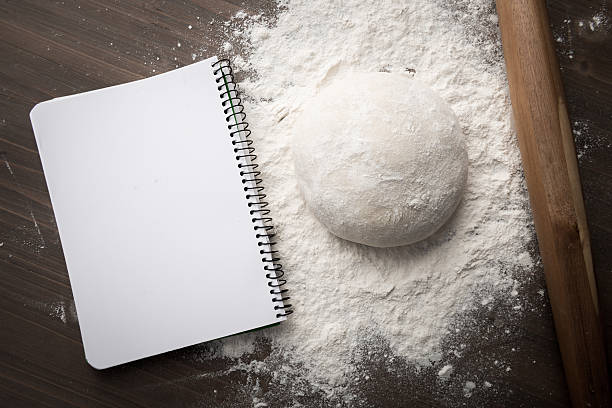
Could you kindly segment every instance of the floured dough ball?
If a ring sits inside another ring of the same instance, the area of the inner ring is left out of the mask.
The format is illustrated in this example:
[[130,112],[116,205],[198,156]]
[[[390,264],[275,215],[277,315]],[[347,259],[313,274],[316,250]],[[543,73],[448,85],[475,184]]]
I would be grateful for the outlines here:
[[354,73],[339,77],[309,102],[297,120],[293,152],[295,168],[299,185],[308,206],[317,218],[334,234],[344,239],[376,247],[390,247],[410,244],[426,238],[439,229],[450,217],[460,201],[467,177],[468,162],[461,129],[452,110],[434,91],[416,80],[399,74],[379,73]]

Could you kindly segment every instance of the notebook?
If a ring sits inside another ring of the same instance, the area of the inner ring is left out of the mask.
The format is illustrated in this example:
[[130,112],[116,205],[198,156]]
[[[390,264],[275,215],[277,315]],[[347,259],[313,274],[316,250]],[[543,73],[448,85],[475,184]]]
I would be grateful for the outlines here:
[[30,115],[59,232],[75,302],[86,359],[93,368],[101,369],[203,342],[282,322],[291,312],[278,253],[274,248],[273,229],[248,125],[228,60],[212,58],[164,74],[120,85],[43,102],[35,106]]

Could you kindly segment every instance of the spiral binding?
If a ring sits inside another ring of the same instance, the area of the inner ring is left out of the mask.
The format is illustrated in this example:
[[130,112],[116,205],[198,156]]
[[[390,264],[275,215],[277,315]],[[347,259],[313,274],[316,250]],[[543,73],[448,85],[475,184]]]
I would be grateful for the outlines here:
[[246,121],[246,115],[234,79],[229,59],[221,59],[212,64],[214,74],[222,102],[223,112],[226,117],[227,125],[240,171],[248,205],[256,233],[264,266],[272,300],[275,304],[274,309],[278,311],[276,315],[277,318],[287,316],[293,313],[290,304],[284,304],[291,298],[285,294],[289,291],[283,287],[286,283],[282,266],[279,262],[278,251],[274,249],[276,242],[272,241],[275,235],[268,207],[268,202],[264,201],[266,197],[262,184],[261,172],[257,170],[258,166],[252,140],[249,138],[251,134]]

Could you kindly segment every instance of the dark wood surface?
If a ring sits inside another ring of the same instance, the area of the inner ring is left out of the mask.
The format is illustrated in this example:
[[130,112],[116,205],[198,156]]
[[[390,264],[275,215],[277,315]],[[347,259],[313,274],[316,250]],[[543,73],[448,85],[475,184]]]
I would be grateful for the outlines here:
[[[267,12],[269,2],[247,2],[215,0],[168,1],[66,0],[0,0],[0,280],[0,406],[15,407],[107,407],[130,406],[157,407],[253,407],[256,401],[266,401],[270,407],[285,407],[296,401],[306,406],[334,406],[338,401],[321,394],[298,378],[276,378],[273,364],[256,375],[239,370],[227,370],[233,362],[213,357],[216,341],[104,371],[95,371],[85,363],[70,287],[56,227],[28,115],[35,102],[141,78],[191,63],[195,54],[197,59],[219,54],[223,22],[240,9]],[[371,379],[366,382],[350,379],[349,392],[356,396],[352,406],[504,406],[566,407],[569,403],[547,298],[538,292],[544,286],[541,270],[537,266],[520,291],[525,294],[524,312],[519,319],[508,320],[509,304],[474,312],[461,331],[445,340],[444,359],[455,366],[454,380],[444,385],[436,380],[437,366],[419,370],[403,362],[390,363],[378,353],[365,354],[356,360],[357,369]],[[588,24],[597,12],[611,20],[609,1],[550,0],[548,6],[559,59],[579,155],[579,163],[607,338],[612,339],[612,125],[612,41],[610,22],[591,31]],[[270,343],[263,338],[253,353],[242,357],[243,362],[260,361],[270,354]],[[463,396],[464,381],[492,382],[492,389],[477,388],[469,399]],[[457,344],[462,344],[462,358],[451,355]],[[612,353],[612,341],[607,341],[608,353]]]

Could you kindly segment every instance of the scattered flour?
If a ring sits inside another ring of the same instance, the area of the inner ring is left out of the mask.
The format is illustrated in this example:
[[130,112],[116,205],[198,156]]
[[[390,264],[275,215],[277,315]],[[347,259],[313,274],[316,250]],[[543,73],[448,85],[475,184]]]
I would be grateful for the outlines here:
[[[226,26],[228,46],[222,48],[241,53],[231,58],[241,80],[240,84],[278,234],[278,247],[282,256],[295,313],[280,326],[261,332],[223,341],[222,354],[233,358],[250,351],[260,335],[272,338],[272,357],[298,363],[280,366],[279,372],[305,377],[311,385],[331,395],[340,393],[355,369],[354,359],[360,345],[373,333],[387,340],[395,356],[417,364],[429,364],[440,352],[440,346],[454,321],[476,307],[491,307],[497,298],[512,299],[518,292],[517,275],[531,268],[533,261],[526,247],[533,236],[519,153],[512,128],[509,98],[492,1],[482,0],[460,1],[465,10],[449,9],[445,2],[424,0],[403,1],[383,0],[375,4],[364,0],[290,0],[278,2],[278,17],[273,22],[239,13]],[[464,198],[452,219],[428,240],[411,246],[392,248],[373,248],[344,241],[330,234],[308,211],[296,185],[291,153],[295,119],[306,101],[337,75],[351,71],[408,72],[438,92],[456,113],[466,139],[469,162],[469,174]],[[442,367],[439,376],[451,375],[451,367]],[[467,381],[465,388],[470,395],[476,384]]]
[[467,398],[471,397],[473,392],[476,387],[476,385],[475,383],[471,381],[467,381],[464,386],[463,391],[465,397]]
[[242,11],[238,11],[234,16],[235,19],[244,19],[249,16],[248,15],[245,11],[241,10]]
[[60,320],[64,323],[67,323],[67,317],[66,310],[65,306],[63,302],[56,302],[49,305],[49,315],[56,318]]
[[452,374],[453,370],[453,366],[449,364],[450,365],[446,365],[439,370],[438,375],[442,380],[448,380]]
[[572,127],[577,155],[579,162],[580,163],[591,160],[591,155],[596,152],[612,148],[612,144],[608,135],[600,130],[592,129],[589,121],[585,120],[581,120],[572,122]]
[[226,53],[230,52],[232,49],[233,48],[231,43],[229,42],[225,42],[222,46],[222,50]]
[[74,302],[72,299],[68,301],[59,301],[49,302],[30,300],[23,305],[26,306],[31,307],[44,313],[50,317],[58,320],[65,324],[72,323],[76,323],[78,319]]
[[579,21],[578,26],[581,27],[587,27],[592,32],[600,30],[609,30],[609,19],[607,13],[605,9],[603,9],[591,17],[591,19],[583,21]]

